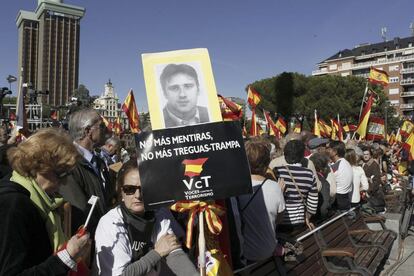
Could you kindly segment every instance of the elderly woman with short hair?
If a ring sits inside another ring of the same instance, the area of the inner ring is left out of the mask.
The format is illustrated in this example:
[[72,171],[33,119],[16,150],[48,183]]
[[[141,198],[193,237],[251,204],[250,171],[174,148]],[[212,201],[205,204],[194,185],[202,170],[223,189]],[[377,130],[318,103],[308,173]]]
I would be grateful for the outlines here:
[[70,138],[59,129],[41,129],[25,141],[14,148],[9,149],[8,155],[13,171],[10,181],[3,180],[0,187],[0,275],[15,275],[21,273],[25,275],[66,275],[70,269],[76,269],[76,259],[87,250],[89,234],[79,237],[75,235],[67,242],[66,249],[60,250],[66,239],[63,232],[61,223],[60,210],[63,200],[54,196],[61,183],[62,179],[74,166],[79,155]]

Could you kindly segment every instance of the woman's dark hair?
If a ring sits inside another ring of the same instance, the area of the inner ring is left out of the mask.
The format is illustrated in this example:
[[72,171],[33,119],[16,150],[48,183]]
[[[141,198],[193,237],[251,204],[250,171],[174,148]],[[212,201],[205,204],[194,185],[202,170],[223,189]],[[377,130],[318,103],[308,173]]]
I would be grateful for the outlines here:
[[133,170],[137,170],[138,172],[138,166],[137,159],[133,158],[131,158],[131,159],[124,163],[119,171],[118,170],[117,177],[117,182],[116,180],[117,186],[118,196],[121,197],[121,188],[124,184],[125,177],[129,172]]
[[270,161],[270,146],[269,142],[268,142],[263,139],[259,137],[255,137],[245,142],[245,147],[246,153],[249,163],[251,174],[256,174],[264,176],[269,165]]
[[298,140],[290,140],[286,145],[284,149],[284,153],[285,159],[288,164],[300,163],[304,156],[305,149],[305,145],[302,141]]
[[328,166],[329,161],[329,157],[325,154],[319,153],[313,153],[309,159],[314,163],[315,168],[317,172],[324,172],[325,170]]

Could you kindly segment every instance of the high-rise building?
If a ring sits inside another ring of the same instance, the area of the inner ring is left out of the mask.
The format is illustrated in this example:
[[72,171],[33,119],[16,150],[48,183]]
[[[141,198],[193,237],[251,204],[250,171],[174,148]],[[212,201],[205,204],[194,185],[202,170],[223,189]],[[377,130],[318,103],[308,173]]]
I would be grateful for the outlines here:
[[79,59],[80,21],[85,12],[84,8],[72,5],[64,4],[62,0],[38,0],[38,4],[35,12],[20,10],[16,20],[19,44],[18,51],[18,63],[20,83],[31,83],[34,90],[44,93],[48,91],[48,95],[41,94],[42,102],[54,106],[58,106],[65,105],[78,85]]
[[414,36],[403,38],[396,37],[392,40],[379,43],[358,45],[352,49],[346,49],[342,50],[318,64],[318,70],[312,72],[312,75],[321,75],[332,74],[344,76],[352,75],[364,77],[368,77],[371,66],[385,71],[389,74],[389,84],[384,90],[389,99],[391,105],[395,107],[398,112],[403,115],[411,115],[414,110]]

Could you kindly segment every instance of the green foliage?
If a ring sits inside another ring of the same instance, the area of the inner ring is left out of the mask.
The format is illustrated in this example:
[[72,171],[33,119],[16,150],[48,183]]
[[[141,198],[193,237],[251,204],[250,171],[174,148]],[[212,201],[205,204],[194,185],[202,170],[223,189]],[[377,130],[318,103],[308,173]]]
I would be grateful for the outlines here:
[[[364,78],[353,76],[344,77],[335,75],[313,76],[307,76],[296,73],[283,72],[283,73],[274,77],[257,81],[251,84],[262,96],[262,100],[259,104],[259,109],[264,109],[281,115],[287,119],[293,116],[297,118],[302,118],[308,125],[312,125],[314,116],[314,110],[316,109],[320,117],[327,121],[331,118],[336,118],[338,113],[342,121],[355,124],[358,123],[361,104],[366,85],[366,81]],[[398,127],[398,120],[393,116],[395,112],[394,108],[390,106],[386,96],[380,86],[371,87],[378,95],[378,99],[375,103],[372,110],[372,116],[385,117],[385,111],[387,108],[387,113],[388,129],[393,129]]]
[[80,84],[77,89],[76,88],[73,92],[73,97],[76,97],[83,107],[91,107],[91,106],[93,102],[95,98],[96,100],[96,96],[90,96],[89,91],[84,84]]

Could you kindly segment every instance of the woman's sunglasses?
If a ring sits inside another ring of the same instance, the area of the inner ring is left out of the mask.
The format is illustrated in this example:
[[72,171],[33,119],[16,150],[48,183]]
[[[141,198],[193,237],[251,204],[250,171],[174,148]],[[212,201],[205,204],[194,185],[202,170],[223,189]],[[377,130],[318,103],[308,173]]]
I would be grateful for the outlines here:
[[141,192],[141,186],[129,185],[123,185],[122,187],[122,191],[127,195],[133,195],[135,194],[138,189],[140,194]]

